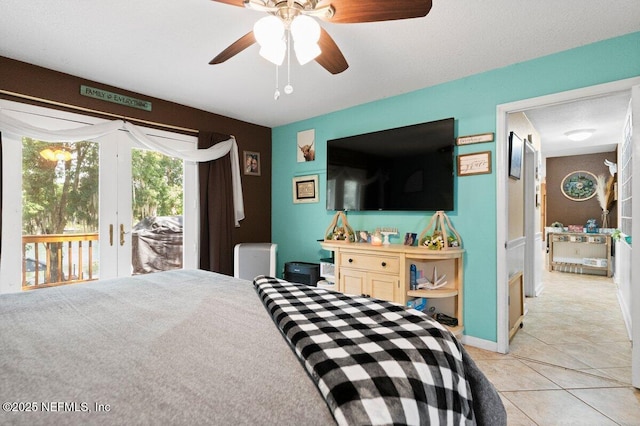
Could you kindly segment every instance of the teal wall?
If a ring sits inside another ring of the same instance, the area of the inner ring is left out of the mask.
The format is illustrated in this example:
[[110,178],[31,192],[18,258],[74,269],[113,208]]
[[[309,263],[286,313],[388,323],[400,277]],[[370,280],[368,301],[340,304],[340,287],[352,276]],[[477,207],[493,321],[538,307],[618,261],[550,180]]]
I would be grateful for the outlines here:
[[[282,271],[284,262],[293,261],[317,262],[330,253],[321,250],[317,240],[322,238],[334,214],[325,208],[326,161],[326,141],[335,138],[451,117],[455,117],[456,137],[496,131],[496,105],[632,77],[640,75],[640,32],[631,34],[480,74],[406,94],[358,106],[273,129],[272,218],[272,240],[278,244],[278,271]],[[457,147],[455,155],[492,150],[493,173],[455,178],[455,211],[447,212],[453,224],[462,237],[465,254],[464,312],[465,334],[491,341],[497,342],[496,193],[496,167],[505,167],[495,163],[495,142]],[[401,236],[408,232],[422,232],[433,212],[414,213],[379,212],[348,212],[348,221],[353,228],[372,230],[379,226],[397,227]],[[292,177],[319,174],[320,203],[311,204],[292,204]],[[297,132],[315,128],[316,161],[304,163],[297,163]],[[397,236],[391,243],[402,243]],[[334,96],[328,89],[327,96]]]

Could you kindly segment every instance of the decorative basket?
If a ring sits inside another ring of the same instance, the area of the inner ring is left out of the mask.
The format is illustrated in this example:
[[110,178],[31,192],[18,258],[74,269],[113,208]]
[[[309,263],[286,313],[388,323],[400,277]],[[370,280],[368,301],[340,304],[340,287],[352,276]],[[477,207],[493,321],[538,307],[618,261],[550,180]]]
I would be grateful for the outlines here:
[[345,212],[340,211],[335,214],[331,223],[325,232],[325,241],[356,242],[355,232],[349,225]]
[[460,236],[451,223],[447,215],[442,211],[437,211],[432,217],[429,223],[420,235],[418,240],[420,246],[424,246],[434,250],[446,250],[450,248],[462,248],[462,241]]

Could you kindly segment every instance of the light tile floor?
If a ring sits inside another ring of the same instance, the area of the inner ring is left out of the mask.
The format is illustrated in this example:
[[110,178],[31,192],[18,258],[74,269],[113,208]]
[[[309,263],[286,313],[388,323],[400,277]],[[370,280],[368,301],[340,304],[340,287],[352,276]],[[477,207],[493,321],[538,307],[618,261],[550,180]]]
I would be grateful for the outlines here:
[[540,296],[526,299],[528,312],[524,319],[524,325],[511,340],[509,354],[504,355],[465,346],[477,364],[499,391],[507,411],[509,425],[640,425],[640,390],[631,387],[631,347],[617,299],[615,283],[610,278],[549,271],[543,271],[544,290]]

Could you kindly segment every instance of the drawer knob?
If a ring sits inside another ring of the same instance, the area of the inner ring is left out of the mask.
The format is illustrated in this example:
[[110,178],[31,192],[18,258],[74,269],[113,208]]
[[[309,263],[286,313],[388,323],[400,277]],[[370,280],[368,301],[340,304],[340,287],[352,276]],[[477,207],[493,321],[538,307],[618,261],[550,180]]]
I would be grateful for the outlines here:
[[385,262],[383,262],[381,263],[382,267],[386,267],[387,265],[387,263]]
[[353,261],[352,257],[351,259],[350,257],[348,260],[349,263],[352,263]]

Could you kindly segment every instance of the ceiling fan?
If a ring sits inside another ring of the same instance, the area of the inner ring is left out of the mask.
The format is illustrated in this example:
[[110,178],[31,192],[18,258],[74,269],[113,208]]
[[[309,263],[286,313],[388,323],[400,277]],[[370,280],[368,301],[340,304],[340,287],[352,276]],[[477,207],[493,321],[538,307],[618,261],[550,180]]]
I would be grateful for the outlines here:
[[292,35],[297,58],[303,64],[313,59],[332,74],[338,74],[348,69],[348,64],[339,48],[327,31],[320,27],[316,19],[333,23],[360,23],[407,19],[427,16],[432,6],[432,0],[212,0],[218,2],[264,12],[270,14],[257,22],[254,29],[233,43],[208,63],[215,64],[222,63],[256,43],[261,45],[261,55],[277,65],[282,63],[287,46],[292,46],[288,42]]

